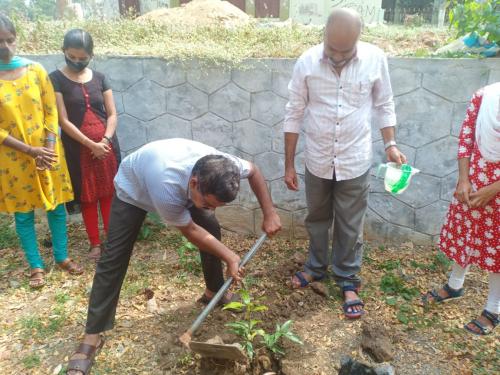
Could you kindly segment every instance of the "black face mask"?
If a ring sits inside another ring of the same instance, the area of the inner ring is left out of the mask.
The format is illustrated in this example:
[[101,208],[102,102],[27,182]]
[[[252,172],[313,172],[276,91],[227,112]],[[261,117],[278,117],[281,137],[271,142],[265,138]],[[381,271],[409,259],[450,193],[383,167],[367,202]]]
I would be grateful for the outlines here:
[[82,62],[75,62],[71,60],[66,56],[65,55],[65,60],[68,67],[72,70],[76,72],[80,72],[85,69],[88,65],[90,61],[91,60],[89,60]]

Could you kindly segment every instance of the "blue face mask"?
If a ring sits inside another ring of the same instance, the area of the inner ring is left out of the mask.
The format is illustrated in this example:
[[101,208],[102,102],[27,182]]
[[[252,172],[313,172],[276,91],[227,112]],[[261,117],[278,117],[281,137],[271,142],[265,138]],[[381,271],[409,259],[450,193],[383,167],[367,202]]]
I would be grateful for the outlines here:
[[90,61],[90,59],[86,61],[80,62],[75,62],[70,59],[66,56],[65,57],[65,61],[68,67],[72,70],[76,72],[80,72],[84,70],[88,65]]

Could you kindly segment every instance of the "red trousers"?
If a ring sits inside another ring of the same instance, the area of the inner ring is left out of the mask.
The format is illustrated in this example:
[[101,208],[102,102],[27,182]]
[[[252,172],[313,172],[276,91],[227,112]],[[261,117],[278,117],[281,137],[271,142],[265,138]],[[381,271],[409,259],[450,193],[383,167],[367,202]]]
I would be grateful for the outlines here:
[[109,218],[112,199],[112,195],[108,197],[102,198],[97,201],[93,202],[81,202],[81,210],[83,219],[90,243],[91,247],[97,246],[101,244],[100,236],[99,232],[98,205],[99,203],[101,214],[103,221],[104,230],[107,235],[109,224]]

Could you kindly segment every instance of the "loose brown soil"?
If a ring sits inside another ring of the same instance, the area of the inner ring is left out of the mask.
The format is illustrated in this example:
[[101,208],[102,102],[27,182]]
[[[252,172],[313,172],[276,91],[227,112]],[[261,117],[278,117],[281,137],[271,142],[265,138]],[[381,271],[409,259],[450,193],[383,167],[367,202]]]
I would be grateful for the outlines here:
[[[446,273],[436,261],[436,251],[431,248],[418,248],[409,243],[402,246],[381,248],[369,244],[361,276],[364,280],[361,296],[366,304],[367,314],[362,320],[352,321],[344,319],[340,306],[342,302],[338,288],[330,281],[324,281],[328,294],[325,298],[309,288],[293,292],[288,285],[291,274],[300,268],[307,241],[290,241],[278,238],[267,241],[246,270],[253,297],[261,297],[270,310],[261,315],[263,329],[272,330],[276,324],[293,319],[293,330],[304,342],[303,346],[285,342],[286,356],[278,361],[270,358],[271,372],[287,374],[329,375],[337,373],[343,354],[371,362],[369,355],[360,349],[362,322],[382,325],[393,342],[395,355],[392,364],[398,374],[494,374],[500,369],[498,331],[490,337],[473,337],[462,329],[463,324],[479,314],[487,295],[487,280],[483,272],[474,269],[466,281],[466,298],[459,302],[423,309],[416,298],[406,302],[396,295],[397,303],[388,302],[391,297],[380,289],[382,276],[392,273],[404,280],[406,287],[416,287],[421,293],[446,281]],[[151,238],[138,242],[122,291],[117,313],[116,327],[107,333],[107,340],[92,374],[263,374],[264,351],[260,349],[253,371],[248,364],[204,360],[184,349],[177,339],[190,325],[203,308],[195,302],[204,290],[202,275],[195,275],[179,267],[175,249],[182,243],[177,232],[152,226]],[[74,223],[70,228],[71,255],[85,266],[86,273],[79,277],[72,277],[53,268],[47,273],[47,286],[38,292],[27,287],[27,268],[19,248],[2,248],[0,260],[0,374],[63,374],[64,366],[81,336],[85,322],[88,297],[95,265],[86,260],[87,245],[83,226]],[[241,319],[239,314],[217,309],[205,322],[195,336],[196,341],[203,341],[218,335],[227,343],[237,342],[237,338],[228,332],[225,323]],[[251,247],[256,239],[225,232],[223,240],[230,247],[242,255]],[[48,250],[43,251],[49,267],[53,266]],[[406,305],[404,312],[407,319],[402,319],[400,307]],[[157,306],[151,306],[152,295]]]

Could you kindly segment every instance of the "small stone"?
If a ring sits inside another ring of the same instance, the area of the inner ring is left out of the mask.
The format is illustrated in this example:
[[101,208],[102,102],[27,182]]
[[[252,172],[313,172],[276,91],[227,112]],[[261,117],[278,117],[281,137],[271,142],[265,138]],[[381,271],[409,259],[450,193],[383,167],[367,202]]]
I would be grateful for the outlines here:
[[59,365],[55,367],[52,373],[53,375],[57,375],[61,372],[62,368],[62,364],[59,364]]
[[310,285],[313,291],[319,295],[325,297],[329,296],[328,295],[328,290],[324,283],[318,282],[311,282]]
[[361,346],[367,353],[371,355],[376,362],[387,362],[393,359],[394,355],[394,350],[391,338],[388,336],[384,327],[373,323],[364,322],[362,326],[362,331]]
[[14,280],[9,280],[9,283],[10,287],[14,289],[19,287],[20,285],[20,283],[18,281]]

